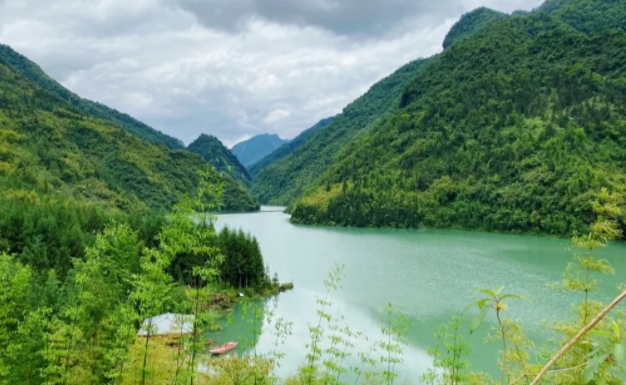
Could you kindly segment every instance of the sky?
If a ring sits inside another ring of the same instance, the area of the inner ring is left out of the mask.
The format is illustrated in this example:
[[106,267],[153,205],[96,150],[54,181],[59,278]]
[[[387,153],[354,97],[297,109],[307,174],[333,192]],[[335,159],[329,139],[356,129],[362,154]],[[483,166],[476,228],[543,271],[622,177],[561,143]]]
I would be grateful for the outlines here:
[[0,43],[9,45],[41,66],[47,74],[80,96],[100,102],[126,113],[188,144],[203,133],[215,135],[228,146],[262,133],[275,133],[284,138],[292,138],[324,118],[336,115],[378,81],[409,61],[439,53],[446,33],[462,14],[484,5],[508,13],[520,9],[531,10],[543,0],[0,0]]

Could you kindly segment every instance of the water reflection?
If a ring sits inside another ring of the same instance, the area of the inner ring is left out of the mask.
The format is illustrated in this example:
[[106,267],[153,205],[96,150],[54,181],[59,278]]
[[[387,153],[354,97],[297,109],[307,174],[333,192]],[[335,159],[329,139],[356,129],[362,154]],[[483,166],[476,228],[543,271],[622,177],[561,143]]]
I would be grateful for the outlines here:
[[[257,237],[265,260],[283,281],[294,281],[294,291],[281,294],[278,300],[266,302],[263,331],[256,346],[259,354],[271,353],[273,344],[267,317],[270,312],[294,323],[293,334],[280,348],[287,354],[278,370],[282,376],[293,374],[305,360],[309,335],[309,323],[317,324],[315,296],[324,296],[323,279],[335,263],[346,264],[346,277],[341,289],[332,297],[335,304],[332,315],[343,314],[344,324],[372,339],[381,338],[381,311],[389,301],[402,308],[409,317],[410,325],[408,336],[409,346],[405,349],[404,364],[398,367],[403,379],[414,381],[432,361],[426,354],[426,348],[436,346],[431,330],[443,324],[477,298],[477,289],[492,288],[505,284],[507,291],[529,295],[534,301],[517,303],[507,311],[507,317],[518,320],[538,344],[545,340],[545,325],[571,316],[570,304],[579,299],[569,293],[555,293],[547,285],[562,279],[563,270],[572,257],[568,240],[539,237],[436,230],[417,231],[374,229],[343,229],[295,226],[290,224],[288,215],[280,213],[222,215],[218,218],[218,226],[226,225],[250,232]],[[498,375],[497,358],[498,344],[485,344],[485,337],[495,324],[495,319],[487,318],[484,326],[467,339],[473,346],[470,358],[472,369]],[[626,244],[616,244],[600,252],[598,256],[609,260],[619,274],[603,279],[595,298],[606,301],[614,298],[616,285],[624,280]],[[229,337],[220,338],[220,343],[235,339],[240,335],[250,337],[250,328],[246,322],[237,322],[224,331]],[[355,351],[369,349],[365,340],[358,340]],[[352,362],[357,359],[353,351]]]
[[[286,353],[276,368],[276,374],[282,377],[291,375],[306,362],[307,346],[310,340],[309,326],[317,326],[319,319],[317,312],[316,293],[305,289],[295,289],[294,292],[284,293],[277,297],[263,301],[257,301],[244,312],[242,306],[238,305],[233,312],[231,321],[223,320],[224,331],[208,333],[207,337],[217,339],[219,345],[233,340],[239,342],[235,354],[256,354],[272,357],[279,353]],[[352,331],[362,333],[362,337],[351,339],[354,346],[346,351],[348,355],[344,364],[345,367],[361,367],[361,361],[358,352],[367,353],[372,358],[379,361],[383,352],[375,348],[380,340],[385,338],[380,327],[381,312],[355,305],[333,297],[333,306],[326,311],[336,320],[340,320],[337,325],[341,328],[349,326]],[[401,373],[401,379],[414,380],[426,370],[430,362],[425,350],[409,345],[404,348],[403,358],[404,362],[395,368]],[[274,327],[276,321],[281,318],[293,323],[290,336],[285,339],[284,343],[276,344],[277,336]],[[327,322],[323,320],[322,325],[325,330],[325,340],[319,345],[322,350],[327,350],[330,344],[328,338],[330,332]],[[257,322],[253,307],[258,308],[263,322]],[[346,374],[344,380],[354,379],[354,374]],[[255,327],[263,331],[260,335],[254,332]]]

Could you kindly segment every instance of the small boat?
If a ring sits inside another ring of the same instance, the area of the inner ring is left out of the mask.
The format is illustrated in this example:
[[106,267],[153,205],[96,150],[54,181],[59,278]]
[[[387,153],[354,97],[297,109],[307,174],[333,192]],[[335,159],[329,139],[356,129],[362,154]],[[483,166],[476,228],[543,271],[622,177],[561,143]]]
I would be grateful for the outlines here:
[[227,353],[236,348],[238,343],[234,341],[219,346],[215,348],[210,350],[210,353],[214,355],[218,355]]

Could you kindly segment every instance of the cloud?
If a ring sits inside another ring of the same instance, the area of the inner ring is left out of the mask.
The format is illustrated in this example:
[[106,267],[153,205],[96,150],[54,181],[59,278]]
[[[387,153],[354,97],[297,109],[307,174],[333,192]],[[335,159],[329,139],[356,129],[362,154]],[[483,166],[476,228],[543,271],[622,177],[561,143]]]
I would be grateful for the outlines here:
[[273,123],[278,121],[289,116],[291,112],[281,109],[276,109],[271,112],[264,120],[264,122],[269,123]]
[[[339,35],[373,38],[393,38],[399,33],[404,33],[426,23],[437,23],[448,18],[457,18],[463,13],[480,6],[495,7],[507,12],[528,7],[528,0],[444,0],[440,1],[424,0],[253,0],[169,0],[194,14],[200,22],[210,28],[232,32],[239,32],[247,30],[250,22],[256,20],[300,27],[317,27]],[[529,3],[539,3],[533,0]]]
[[[219,29],[233,32],[247,29],[250,21],[257,20],[300,27],[312,26],[321,28],[341,35],[364,36],[380,36],[396,29],[406,21],[422,15],[440,14],[450,11],[450,7],[441,2],[426,0],[319,0],[225,0],[206,1],[202,0],[174,0],[183,8],[195,14],[199,21],[210,28]],[[460,4],[456,0],[455,7]]]
[[439,52],[445,34],[460,14],[483,4],[509,11],[522,7],[522,0],[452,0],[436,2],[393,0],[386,1],[358,0],[221,0],[198,2],[179,0],[0,0],[0,42],[11,46],[37,63],[51,76],[76,93],[128,113],[160,130],[189,143],[202,133],[213,134],[229,145],[243,138],[268,132],[290,139],[323,118],[335,115],[377,81],[409,61]]

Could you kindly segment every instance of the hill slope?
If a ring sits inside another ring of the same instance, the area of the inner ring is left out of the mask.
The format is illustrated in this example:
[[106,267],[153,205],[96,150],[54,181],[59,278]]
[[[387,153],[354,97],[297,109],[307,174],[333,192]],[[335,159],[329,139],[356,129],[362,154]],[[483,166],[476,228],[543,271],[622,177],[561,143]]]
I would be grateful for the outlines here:
[[394,111],[398,105],[399,98],[404,88],[427,64],[429,60],[417,60],[406,65],[371,87],[367,93],[346,107],[341,114],[337,115],[332,122],[320,129],[290,154],[262,170],[252,186],[252,190],[257,194],[263,203],[286,204],[292,202],[301,195],[306,187],[316,179],[332,165],[339,151],[354,138],[376,120]]
[[289,140],[281,139],[277,134],[262,134],[237,144],[230,150],[239,160],[243,165],[247,167],[257,162],[277,149],[282,145],[289,142]]
[[157,144],[162,144],[171,149],[183,149],[184,145],[180,141],[150,127],[126,114],[121,113],[102,104],[84,99],[68,90],[44,73],[39,66],[15,51],[8,46],[0,44],[0,60],[7,64],[43,89],[48,91],[60,99],[96,118],[104,120],[110,125],[121,128],[149,142]]
[[246,168],[242,165],[234,154],[224,146],[220,140],[211,135],[203,134],[199,137],[187,147],[187,150],[199,155],[207,162],[215,167],[219,171],[227,174],[236,180],[248,185],[251,181]]
[[[584,230],[593,219],[592,203],[602,186],[618,191],[626,180],[626,34],[622,29],[610,31],[599,28],[589,35],[579,32],[578,26],[565,23],[569,19],[538,12],[511,17],[452,45],[420,73],[403,92],[399,110],[349,145],[335,163],[291,209],[294,222],[368,226],[413,227],[423,226],[476,228],[494,231],[532,232],[565,235]],[[623,2],[580,0],[580,4],[612,3],[624,8]]]
[[590,33],[615,29],[619,29],[626,30],[626,7],[623,1],[619,0],[548,0],[535,11],[548,13],[565,22],[579,31],[586,33]]
[[320,129],[331,123],[334,118],[327,118],[322,120],[312,127],[302,132],[302,133],[292,140],[287,142],[271,153],[248,167],[248,171],[252,179],[255,180],[263,169],[279,160],[284,158],[290,154],[316,132]]
[[[193,191],[197,184],[197,172],[206,167],[206,163],[197,155],[181,150],[169,150],[165,147],[147,142],[128,132],[94,116],[26,78],[0,57],[0,188],[3,198],[38,195],[43,197],[57,195],[77,200],[82,200],[124,209],[137,207],[168,208],[179,199],[180,194]],[[247,191],[247,196],[239,198],[245,202],[250,195]]]

